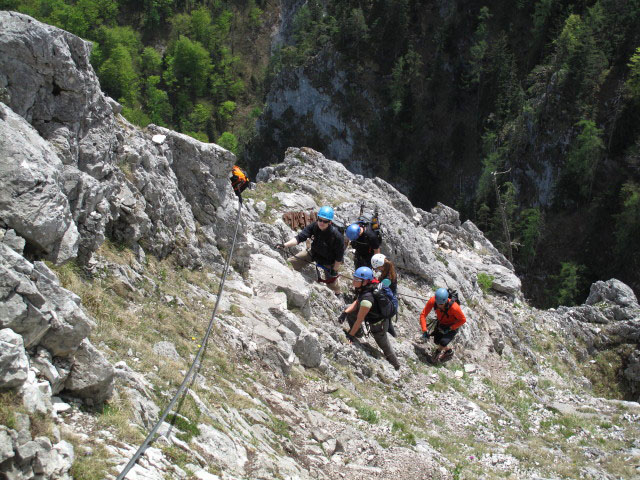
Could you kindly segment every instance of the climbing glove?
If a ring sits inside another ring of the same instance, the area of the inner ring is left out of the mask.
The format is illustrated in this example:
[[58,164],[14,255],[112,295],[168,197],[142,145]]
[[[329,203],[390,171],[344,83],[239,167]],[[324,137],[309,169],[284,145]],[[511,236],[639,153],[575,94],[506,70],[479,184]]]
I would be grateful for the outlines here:
[[356,339],[356,338],[349,333],[350,331],[350,329],[344,329],[344,331],[345,335],[349,342],[353,343]]
[[347,313],[343,311],[339,316],[338,319],[338,323],[342,323],[346,320],[347,316]]

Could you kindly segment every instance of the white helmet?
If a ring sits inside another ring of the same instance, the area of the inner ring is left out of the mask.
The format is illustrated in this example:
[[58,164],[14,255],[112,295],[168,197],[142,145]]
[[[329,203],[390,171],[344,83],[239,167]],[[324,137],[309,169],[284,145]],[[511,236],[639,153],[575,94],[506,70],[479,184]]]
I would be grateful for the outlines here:
[[371,261],[372,268],[375,269],[382,267],[384,263],[386,256],[380,253],[372,256]]

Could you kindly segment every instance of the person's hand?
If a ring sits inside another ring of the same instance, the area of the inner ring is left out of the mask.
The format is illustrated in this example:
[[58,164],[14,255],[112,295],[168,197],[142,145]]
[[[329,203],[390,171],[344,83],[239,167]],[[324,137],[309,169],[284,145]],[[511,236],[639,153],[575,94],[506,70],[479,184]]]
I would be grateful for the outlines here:
[[331,268],[328,273],[329,277],[334,278],[339,276],[338,272],[332,268]]
[[278,250],[284,250],[286,248],[284,244],[285,243],[279,243],[275,245],[275,248]]
[[422,338],[424,339],[428,339],[430,336],[429,332],[425,331],[422,334]]
[[346,328],[342,331],[344,331],[346,337],[350,343],[353,343],[355,341],[355,337],[350,334],[350,328]]
[[347,316],[347,312],[343,311],[339,316],[338,319],[338,323],[342,323],[346,320]]

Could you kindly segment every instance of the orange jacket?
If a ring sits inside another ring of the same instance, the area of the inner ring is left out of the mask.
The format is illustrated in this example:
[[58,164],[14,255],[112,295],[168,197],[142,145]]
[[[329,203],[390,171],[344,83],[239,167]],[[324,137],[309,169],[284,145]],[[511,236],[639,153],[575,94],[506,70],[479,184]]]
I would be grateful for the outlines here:
[[[437,320],[440,325],[447,326],[454,330],[456,330],[466,322],[466,318],[461,309],[458,303],[453,303],[449,308],[446,314],[438,308],[435,308]],[[423,332],[427,331],[426,318],[431,311],[435,306],[435,295],[429,299],[420,315],[420,319],[421,327]]]

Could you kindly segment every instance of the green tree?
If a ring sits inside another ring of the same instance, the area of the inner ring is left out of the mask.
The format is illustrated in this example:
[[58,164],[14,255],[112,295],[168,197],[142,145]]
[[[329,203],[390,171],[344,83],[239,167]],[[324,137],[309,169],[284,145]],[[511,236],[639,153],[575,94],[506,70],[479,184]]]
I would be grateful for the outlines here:
[[190,92],[193,97],[206,94],[207,81],[212,67],[210,58],[208,53],[199,42],[195,42],[182,35],[176,42],[173,47],[168,61],[170,73],[166,76],[171,80],[175,79],[180,89]]
[[580,292],[580,285],[582,281],[582,273],[585,267],[572,262],[562,262],[559,274],[551,277],[552,282],[555,288],[550,294],[553,305],[562,305],[571,306],[577,303]]
[[603,131],[597,128],[595,124],[592,120],[583,119],[575,125],[580,129],[580,131],[573,143],[567,156],[567,160],[564,175],[569,177],[568,184],[576,187],[581,197],[585,199],[590,199],[597,166],[604,150],[604,143],[602,139]]
[[526,268],[532,264],[536,255],[537,246],[542,234],[544,222],[542,213],[539,208],[531,208],[523,210],[520,214],[520,219],[517,231],[521,238],[521,246],[518,251],[520,262]]
[[629,74],[626,81],[626,87],[631,97],[635,100],[640,100],[640,46],[635,51],[635,52],[631,57],[627,65],[629,68]]
[[207,103],[203,102],[198,102],[189,116],[190,129],[196,131],[203,131],[207,128],[207,124],[211,119],[213,109],[211,105]]
[[150,122],[164,127],[171,125],[171,120],[173,111],[167,92],[158,88],[157,87],[160,82],[160,77],[153,75],[148,77],[145,86],[146,100],[146,104]]
[[130,52],[124,45],[118,45],[110,51],[110,55],[101,65],[98,72],[101,85],[107,93],[127,106],[131,107],[135,106],[138,100],[139,87],[138,84],[138,76],[134,68]]
[[226,149],[237,155],[238,153],[238,141],[235,135],[230,132],[225,132],[217,139],[216,143]]
[[638,240],[640,237],[640,185],[632,181],[629,181],[623,185],[620,194],[621,206],[621,210],[619,214],[615,215],[615,227],[616,251],[618,258],[623,259],[624,265],[622,267],[629,271],[633,271],[637,272],[640,267],[640,244]]
[[150,76],[152,75],[159,76],[162,71],[162,57],[160,53],[154,48],[150,47],[145,47],[140,57],[140,65],[141,73],[146,76]]

